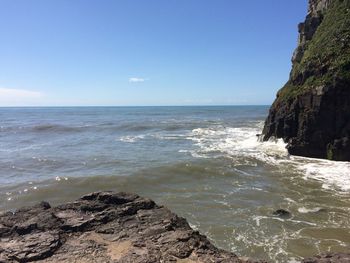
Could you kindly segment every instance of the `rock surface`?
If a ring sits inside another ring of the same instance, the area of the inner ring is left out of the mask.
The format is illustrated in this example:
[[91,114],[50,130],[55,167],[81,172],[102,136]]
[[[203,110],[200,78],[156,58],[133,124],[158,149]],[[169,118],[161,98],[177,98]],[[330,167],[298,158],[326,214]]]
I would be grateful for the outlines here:
[[288,144],[287,148],[290,154],[318,158],[325,158],[333,160],[350,161],[350,0],[309,0],[309,7],[305,22],[299,24],[299,37],[298,46],[293,55],[292,61],[293,65],[289,80],[279,92],[271,108],[263,130],[263,139],[268,140],[272,138],[283,138]]
[[[207,238],[191,228],[185,219],[177,216],[166,208],[155,204],[152,200],[128,193],[97,192],[86,195],[74,202],[52,207],[44,201],[35,206],[23,208],[13,212],[0,213],[0,262],[63,262],[90,263],[94,262],[139,263],[173,262],[180,263],[240,263],[267,262],[262,260],[258,261],[247,258],[239,257],[232,253],[217,248],[210,243]],[[305,259],[303,263],[317,263],[350,262],[350,254],[338,253],[330,253]]]
[[321,254],[321,255],[309,258],[303,260],[302,263],[349,263],[350,261],[350,254],[340,253],[324,253],[326,254]]
[[32,207],[20,209],[13,213],[9,212],[0,214],[0,262],[28,262],[32,261],[49,262],[169,262],[185,263],[206,262],[258,262],[247,259],[239,258],[235,254],[218,249],[210,243],[206,237],[191,229],[186,220],[176,215],[164,207],[159,206],[149,199],[132,194],[107,192],[99,192],[86,195],[74,202],[52,207],[48,203],[44,202]]
[[283,209],[279,209],[275,211],[274,210],[273,215],[281,218],[289,218],[293,215],[288,211]]

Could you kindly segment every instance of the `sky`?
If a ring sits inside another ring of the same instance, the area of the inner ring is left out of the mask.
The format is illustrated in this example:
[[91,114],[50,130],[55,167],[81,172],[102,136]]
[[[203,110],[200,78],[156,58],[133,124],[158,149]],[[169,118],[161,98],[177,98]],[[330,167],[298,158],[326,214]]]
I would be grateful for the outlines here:
[[172,105],[267,105],[272,103],[278,90],[287,81],[291,67],[291,56],[297,44],[297,24],[305,19],[307,8],[307,0],[252,0],[248,1],[228,0],[0,0],[0,106],[115,106]]

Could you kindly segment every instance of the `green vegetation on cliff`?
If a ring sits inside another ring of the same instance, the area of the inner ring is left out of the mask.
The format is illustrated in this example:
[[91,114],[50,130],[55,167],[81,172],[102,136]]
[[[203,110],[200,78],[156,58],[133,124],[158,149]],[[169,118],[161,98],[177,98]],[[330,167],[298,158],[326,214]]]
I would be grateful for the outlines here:
[[306,42],[304,48],[304,52],[300,62],[294,62],[291,74],[290,79],[282,89],[278,93],[278,100],[281,101],[292,99],[305,92],[321,86],[328,86],[333,84],[337,80],[341,80],[350,81],[350,0],[333,0],[331,5],[324,14],[320,14],[322,20],[311,40]]

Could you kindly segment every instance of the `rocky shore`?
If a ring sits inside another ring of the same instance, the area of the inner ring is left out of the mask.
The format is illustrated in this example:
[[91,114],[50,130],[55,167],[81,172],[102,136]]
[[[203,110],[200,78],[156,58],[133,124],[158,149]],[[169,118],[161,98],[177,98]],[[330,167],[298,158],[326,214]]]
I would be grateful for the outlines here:
[[[256,260],[240,257],[232,253],[216,248],[207,238],[191,228],[185,219],[178,216],[166,208],[155,204],[152,200],[128,193],[96,192],[82,197],[77,201],[52,207],[47,202],[42,202],[37,205],[20,209],[13,212],[5,212],[0,215],[0,262],[30,262],[34,261],[45,262],[121,262],[127,263],[138,262],[173,262],[184,263],[229,262],[240,263],[267,262],[263,260]],[[325,262],[350,262],[350,255],[344,254],[324,254],[313,258],[305,259],[304,263]]]
[[86,195],[74,202],[52,207],[44,201],[35,206],[20,209],[15,212],[7,212],[0,215],[0,262],[28,262],[32,261],[49,262],[170,262],[186,263],[203,262],[265,262],[240,258],[234,254],[218,249],[209,242],[207,238],[191,228],[185,219],[177,216],[166,208],[158,205],[149,199],[126,193],[99,192]]

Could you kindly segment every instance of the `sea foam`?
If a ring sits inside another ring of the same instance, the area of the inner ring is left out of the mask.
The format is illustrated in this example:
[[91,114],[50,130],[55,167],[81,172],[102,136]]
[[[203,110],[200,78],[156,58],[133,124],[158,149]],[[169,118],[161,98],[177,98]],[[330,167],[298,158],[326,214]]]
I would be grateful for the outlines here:
[[233,128],[218,125],[207,128],[198,128],[193,130],[187,138],[193,141],[196,147],[191,153],[193,157],[228,157],[232,159],[235,164],[248,164],[252,165],[256,162],[262,162],[266,165],[272,165],[277,167],[282,167],[286,165],[303,176],[304,179],[308,180],[310,179],[320,181],[323,188],[330,189],[335,189],[346,192],[350,191],[350,162],[340,162],[294,156],[290,156],[282,139],[272,140],[265,142],[261,142],[257,135],[262,131],[263,123],[260,122],[250,127]]

